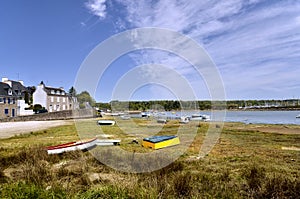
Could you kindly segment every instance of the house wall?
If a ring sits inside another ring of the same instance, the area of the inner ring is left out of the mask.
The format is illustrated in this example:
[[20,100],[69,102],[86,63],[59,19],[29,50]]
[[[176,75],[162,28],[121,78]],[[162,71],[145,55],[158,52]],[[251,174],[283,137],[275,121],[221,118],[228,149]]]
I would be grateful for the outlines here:
[[34,114],[33,110],[26,110],[24,109],[28,107],[28,104],[25,103],[25,100],[18,100],[18,110],[17,115],[19,116],[26,115],[30,115]]
[[[14,117],[17,116],[17,101],[15,97],[1,96],[0,97],[0,118]],[[10,100],[7,99],[9,98]]]
[[45,87],[42,85],[38,85],[35,92],[33,94],[33,104],[36,105],[34,104],[39,104],[46,108],[47,108],[47,94],[44,90],[43,88]]
[[47,105],[46,109],[50,112],[60,111],[69,110],[69,97],[65,95],[49,95],[47,98]]

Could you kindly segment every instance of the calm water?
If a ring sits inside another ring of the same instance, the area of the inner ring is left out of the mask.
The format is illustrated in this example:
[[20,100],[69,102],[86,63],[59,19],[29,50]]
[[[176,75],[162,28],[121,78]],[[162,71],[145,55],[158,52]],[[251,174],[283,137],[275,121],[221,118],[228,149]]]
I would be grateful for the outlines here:
[[[226,113],[225,122],[236,122],[251,123],[255,123],[276,124],[295,124],[300,125],[300,118],[296,118],[296,116],[300,114],[300,111],[227,111]],[[177,113],[171,112],[166,112],[162,115],[159,116],[163,117],[164,116],[169,118],[170,119],[175,119],[183,115],[187,116],[188,115],[190,116],[196,112],[188,112],[184,113],[176,112]],[[198,113],[207,115],[211,115],[211,112],[207,111],[199,111],[201,112],[197,112]]]
[[255,123],[276,124],[295,124],[300,125],[300,119],[295,117],[300,114],[300,111],[227,111],[225,121],[234,122]]

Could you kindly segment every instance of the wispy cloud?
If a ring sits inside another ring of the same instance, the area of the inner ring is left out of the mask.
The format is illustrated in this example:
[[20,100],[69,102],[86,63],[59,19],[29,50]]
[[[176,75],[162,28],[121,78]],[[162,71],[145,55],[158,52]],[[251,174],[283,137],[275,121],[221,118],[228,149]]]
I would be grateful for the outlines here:
[[100,19],[104,19],[105,18],[107,13],[106,12],[106,0],[89,0],[89,1],[85,3],[86,8],[88,9],[90,13],[100,18]]
[[[227,92],[228,98],[282,98],[300,95],[299,79],[300,69],[300,2],[296,0],[279,1],[263,0],[228,0],[224,1],[212,0],[205,0],[201,1],[195,0],[158,0],[154,1],[142,0],[137,1],[127,0],[115,0],[112,4],[122,10],[117,18],[116,28],[120,24],[122,24],[121,31],[125,28],[148,27],[154,27],[167,28],[184,34],[194,39],[207,50],[219,69],[223,78]],[[181,61],[175,55],[163,53],[143,51],[140,55],[132,56],[137,63],[160,63],[170,66],[184,74],[193,76],[193,71],[189,68],[187,64]],[[198,86],[197,80],[192,78],[192,85]]]

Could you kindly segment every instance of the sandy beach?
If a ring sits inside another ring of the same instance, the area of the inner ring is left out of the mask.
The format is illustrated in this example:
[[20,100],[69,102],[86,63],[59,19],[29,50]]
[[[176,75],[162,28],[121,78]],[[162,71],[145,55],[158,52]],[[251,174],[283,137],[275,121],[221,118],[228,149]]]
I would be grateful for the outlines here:
[[49,129],[47,128],[58,126],[72,124],[72,121],[62,120],[57,120],[53,121],[36,121],[16,122],[12,122],[0,123],[0,139],[4,138],[8,138],[18,134],[20,134],[32,132],[40,130]]

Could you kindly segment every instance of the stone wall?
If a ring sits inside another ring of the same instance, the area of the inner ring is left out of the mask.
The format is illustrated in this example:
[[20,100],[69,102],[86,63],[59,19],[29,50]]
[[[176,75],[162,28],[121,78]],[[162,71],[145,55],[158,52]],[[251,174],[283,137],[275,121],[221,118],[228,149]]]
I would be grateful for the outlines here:
[[11,117],[0,119],[0,122],[8,122],[27,121],[37,121],[56,120],[62,120],[80,118],[89,118],[96,117],[96,112],[92,109],[82,109],[78,110],[70,110],[55,112],[51,112],[38,114],[22,116],[15,117]]

